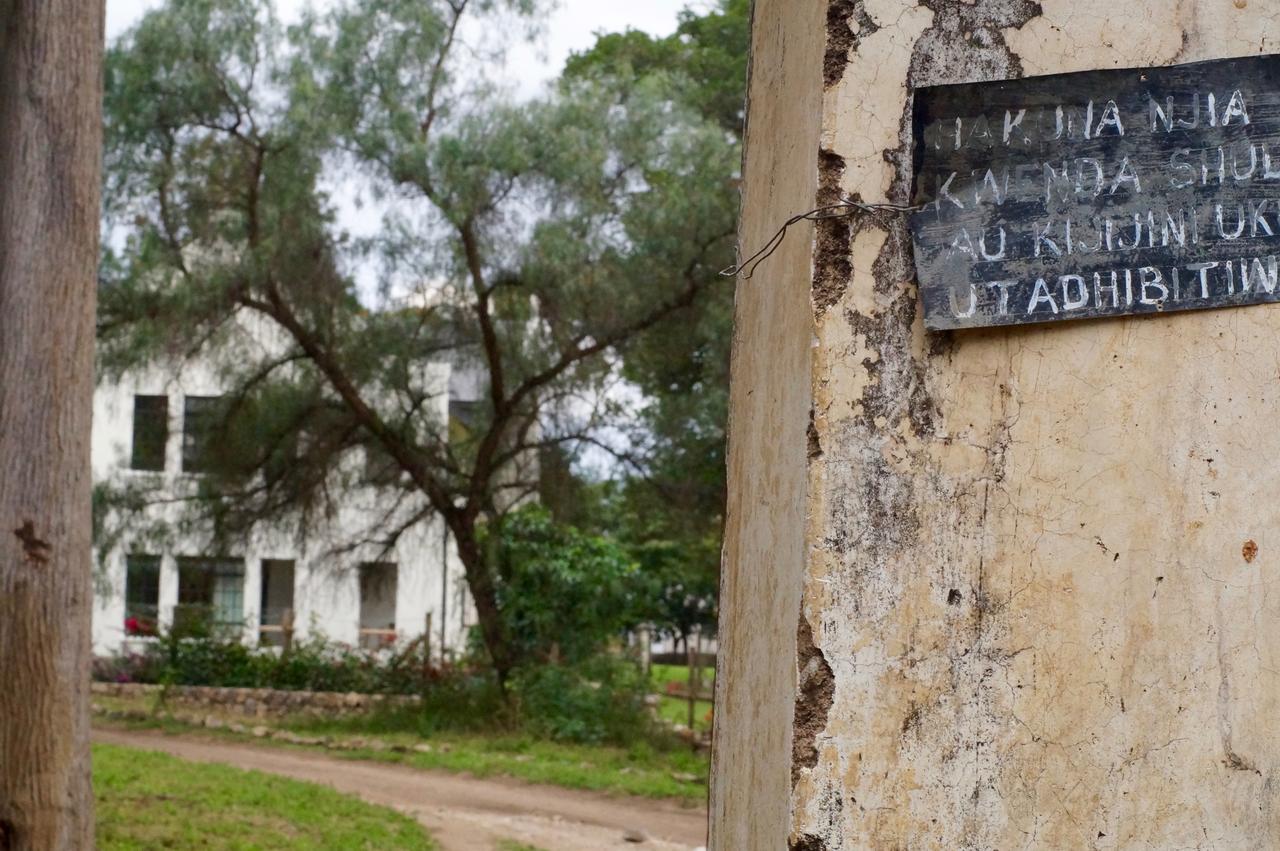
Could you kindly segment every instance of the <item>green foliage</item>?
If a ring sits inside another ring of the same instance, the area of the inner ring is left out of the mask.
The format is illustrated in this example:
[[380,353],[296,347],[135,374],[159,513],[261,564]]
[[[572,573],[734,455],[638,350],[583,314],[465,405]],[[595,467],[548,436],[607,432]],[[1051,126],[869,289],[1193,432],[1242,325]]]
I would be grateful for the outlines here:
[[[424,737],[407,715],[389,716],[356,716],[322,721],[300,717],[284,719],[275,726],[309,735],[322,735],[352,743],[352,737],[366,739],[372,735],[400,750],[357,749],[328,752],[338,758],[399,763],[422,769],[457,772],[479,777],[508,776],[534,783],[656,798],[675,798],[694,805],[706,803],[707,754],[690,750],[687,744],[672,737],[657,736],[651,740],[637,740],[625,746],[576,744],[538,739],[517,730],[488,729],[481,733],[434,732]],[[171,719],[154,718],[146,721],[117,721],[103,722],[138,729],[157,729],[176,734],[189,731],[190,727]],[[141,705],[112,698],[100,699],[112,709],[140,711]],[[257,746],[294,747],[270,738],[252,740]],[[224,730],[202,732],[219,738],[236,739],[240,735]],[[416,750],[414,745],[430,744],[430,750]]]
[[573,527],[556,523],[546,509],[532,505],[506,515],[490,544],[501,581],[499,597],[508,629],[525,659],[577,663],[595,656],[611,641],[642,620],[648,581],[622,547],[605,536],[584,534]]
[[507,735],[519,732],[535,740],[588,744],[630,745],[661,738],[644,701],[650,687],[638,665],[632,660],[601,654],[573,665],[558,663],[525,666],[514,672],[505,698],[491,671],[453,670],[439,677],[421,692],[421,706],[385,708],[369,714],[339,719],[315,719],[299,721],[298,725],[310,733],[331,735],[337,733],[369,735],[404,733],[428,739],[450,733]]
[[459,667],[442,670],[418,691],[421,702],[418,707],[384,707],[367,714],[349,716],[341,719],[300,719],[295,725],[314,734],[353,733],[372,735],[394,732],[429,738],[445,733],[488,734],[507,733],[520,728],[520,721],[499,685],[492,670]]
[[438,847],[421,827],[410,818],[386,808],[370,805],[322,786],[213,764],[198,765],[156,752],[100,744],[92,746],[97,847],[106,851],[164,848],[258,849],[264,851],[376,849],[384,851],[429,851]]
[[510,707],[492,669],[458,668],[447,672],[422,693],[421,709],[413,719],[414,727],[420,735],[429,736],[442,731],[471,732],[509,728],[514,725]]
[[[664,491],[662,482],[634,481],[562,485],[549,503],[556,510],[569,512],[586,528],[607,531],[638,568],[645,588],[636,598],[633,618],[655,629],[658,634],[683,639],[697,629],[708,635],[714,633],[717,621],[718,571],[720,551],[720,529],[718,517],[712,522],[703,516],[683,517],[662,502]],[[707,511],[717,504],[708,498]]]
[[711,10],[701,14],[691,9],[683,10],[676,33],[665,37],[657,37],[636,30],[600,35],[592,49],[572,55],[566,65],[565,78],[570,79],[593,75],[625,75],[640,78],[654,74],[676,73],[689,80],[683,100],[728,131],[740,137],[744,118],[746,76],[750,42],[750,0],[720,0]]
[[457,687],[441,683],[471,676],[462,670],[443,670],[424,658],[421,645],[411,645],[395,655],[363,651],[315,638],[299,642],[286,655],[266,648],[250,648],[234,638],[199,629],[166,633],[139,653],[95,660],[94,678],[103,681],[192,686],[207,686],[343,692],[413,694],[439,688],[444,699],[456,699]]
[[[725,502],[725,428],[728,406],[729,345],[732,338],[732,287],[712,288],[707,297],[668,323],[661,333],[650,334],[626,349],[623,374],[643,390],[647,402],[642,416],[643,432],[636,441],[642,450],[645,478],[633,478],[608,496],[597,523],[627,543],[659,588],[653,623],[670,634],[684,635],[695,625],[714,630],[720,542]],[[735,153],[721,164],[708,164],[706,183],[689,186],[690,194],[707,191],[713,177],[722,182],[724,195],[735,194],[739,165],[737,151],[742,138],[750,35],[750,0],[721,0],[705,15],[686,9],[675,34],[659,38],[635,31],[603,35],[590,50],[573,56],[566,67],[565,80],[608,78],[622,86],[641,85],[653,77],[677,76],[686,80],[676,96],[681,104],[718,126],[731,142]],[[734,263],[732,245],[719,246],[715,269]]]
[[631,660],[601,655],[575,665],[551,664],[519,669],[513,679],[512,691],[527,729],[553,740],[590,744],[610,743],[623,744],[646,739],[652,734],[651,722],[644,703],[648,685],[638,665]]
[[641,538],[631,547],[650,582],[651,592],[647,597],[648,613],[646,620],[661,633],[684,640],[697,628],[709,634],[715,631],[718,615],[718,572],[720,541],[718,534],[709,532],[700,537],[676,541],[655,537]]
[[[409,731],[426,738],[441,732],[482,732],[523,730],[552,740],[585,743],[630,743],[653,733],[644,700],[649,685],[635,662],[603,653],[571,663],[528,664],[513,675],[510,695],[504,695],[493,670],[463,666],[443,668],[431,666],[414,647],[393,655],[362,652],[316,640],[301,643],[288,654],[249,648],[238,642],[209,635],[182,638],[169,633],[140,654],[95,660],[94,679],[180,686],[202,686],[420,695],[420,706],[389,708],[344,722],[347,730],[375,733],[386,729]],[[313,730],[324,729],[329,722],[313,721]]]
[[[352,451],[372,447],[394,461],[402,475],[383,483],[402,492],[361,540],[392,542],[427,514],[444,518],[465,564],[485,646],[503,676],[521,663],[524,650],[546,648],[545,613],[526,608],[506,617],[502,606],[527,597],[520,586],[509,590],[478,536],[537,483],[523,462],[548,447],[584,445],[625,414],[608,393],[620,369],[648,392],[701,395],[710,405],[658,407],[646,420],[662,446],[687,430],[702,442],[654,461],[664,477],[677,477],[682,460],[711,464],[722,436],[719,375],[730,289],[715,274],[731,253],[735,228],[738,104],[713,81],[746,53],[733,44],[740,0],[704,19],[688,14],[682,19],[678,63],[638,62],[643,73],[572,73],[546,98],[514,103],[464,71],[473,58],[501,52],[502,22],[533,22],[541,5],[532,0],[339,2],[283,32],[265,0],[167,0],[109,50],[106,75],[106,216],[110,234],[100,290],[100,361],[108,374],[154,364],[176,369],[194,355],[214,359],[227,393],[212,472],[180,496],[223,537],[249,534],[258,523],[295,523],[300,533],[341,509],[341,495],[359,484],[343,459]],[[389,205],[375,237],[357,241],[339,229],[328,187],[350,180]],[[466,429],[448,429],[433,402],[442,391],[428,364],[442,361],[475,378],[480,394]],[[718,522],[719,479],[687,489],[683,511],[698,519],[696,538]],[[585,646],[597,643],[599,613],[587,617]],[[509,625],[535,624],[531,643]]]

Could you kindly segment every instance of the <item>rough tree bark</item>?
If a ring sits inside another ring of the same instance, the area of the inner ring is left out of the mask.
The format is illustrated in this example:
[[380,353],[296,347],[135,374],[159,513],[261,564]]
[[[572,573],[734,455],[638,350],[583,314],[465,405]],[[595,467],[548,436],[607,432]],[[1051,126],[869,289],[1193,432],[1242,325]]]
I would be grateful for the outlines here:
[[101,158],[101,71],[104,16],[102,0],[0,0],[0,849],[84,849],[93,847],[88,710],[91,580],[90,437]]

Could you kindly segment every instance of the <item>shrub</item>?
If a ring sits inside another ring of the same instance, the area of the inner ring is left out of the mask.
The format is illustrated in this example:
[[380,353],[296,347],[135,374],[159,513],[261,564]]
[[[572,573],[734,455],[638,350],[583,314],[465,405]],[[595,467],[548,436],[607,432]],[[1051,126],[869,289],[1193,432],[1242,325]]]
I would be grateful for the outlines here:
[[417,732],[425,736],[444,731],[480,732],[498,727],[513,727],[516,721],[498,683],[497,677],[491,670],[483,669],[457,668],[444,673],[432,687],[423,692]]
[[96,681],[118,683],[159,683],[162,676],[163,660],[151,653],[130,653],[112,657],[96,657],[92,664],[92,678]]
[[358,650],[317,637],[296,643],[287,655],[273,649],[249,647],[217,631],[197,631],[167,632],[142,652],[95,660],[94,678],[103,681],[199,686],[268,688],[294,690],[405,694],[422,693],[443,676],[440,668],[426,659],[423,647],[415,643],[394,654]]
[[210,635],[186,638],[179,637],[178,633],[169,633],[153,649],[163,660],[159,665],[161,682],[174,685],[213,685],[231,687],[259,687],[262,664],[257,658],[255,651],[239,643]]
[[169,632],[143,652],[94,661],[95,680],[178,685],[421,695],[420,706],[389,708],[347,722],[375,732],[398,731],[428,736],[441,732],[526,731],[538,737],[583,744],[631,744],[654,735],[653,721],[644,704],[648,683],[637,663],[602,653],[576,663],[529,664],[517,670],[509,680],[505,696],[491,668],[475,666],[440,666],[428,664],[420,645],[411,645],[394,654],[361,651],[317,638],[297,643],[287,655],[268,649],[251,648],[216,634],[182,637]]
[[369,713],[337,719],[323,718],[296,721],[303,728],[318,734],[328,734],[334,732],[369,734],[406,733],[428,738],[440,733],[472,733],[511,732],[518,728],[518,722],[498,686],[496,677],[491,671],[457,667],[451,667],[440,672],[431,685],[421,692],[421,703],[416,706],[383,706]]
[[505,625],[524,661],[555,663],[562,659],[572,664],[596,656],[617,636],[641,622],[642,603],[649,591],[645,578],[622,546],[608,537],[586,534],[570,526],[557,524],[545,508],[532,504],[506,516],[496,530],[497,534],[485,544],[493,546],[500,578],[498,597]]
[[644,703],[648,685],[639,666],[630,660],[599,654],[577,665],[550,664],[519,669],[512,680],[512,691],[522,725],[531,732],[557,740],[588,744],[610,743],[625,744],[650,736],[653,724]]

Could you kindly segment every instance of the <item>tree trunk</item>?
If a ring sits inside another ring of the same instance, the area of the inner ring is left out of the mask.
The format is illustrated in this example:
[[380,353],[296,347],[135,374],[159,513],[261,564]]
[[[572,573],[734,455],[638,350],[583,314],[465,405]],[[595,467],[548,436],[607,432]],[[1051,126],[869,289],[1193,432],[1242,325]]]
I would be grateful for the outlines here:
[[100,185],[103,4],[92,0],[0,0],[0,686],[0,850],[93,848],[88,709],[91,586],[90,433]]
[[499,682],[504,688],[508,675],[515,666],[515,655],[500,612],[493,575],[493,567],[486,559],[479,545],[474,526],[455,522],[453,530],[459,557],[463,564],[466,578],[474,603],[483,640],[492,660]]

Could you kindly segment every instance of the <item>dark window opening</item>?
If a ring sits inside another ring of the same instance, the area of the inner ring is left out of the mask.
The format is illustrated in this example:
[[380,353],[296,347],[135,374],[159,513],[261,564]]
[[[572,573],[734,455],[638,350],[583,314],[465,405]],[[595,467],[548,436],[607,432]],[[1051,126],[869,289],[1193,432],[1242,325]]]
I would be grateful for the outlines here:
[[449,414],[448,433],[450,441],[454,443],[463,443],[472,438],[483,424],[486,411],[485,403],[481,401],[468,401],[451,399],[448,406]]
[[397,565],[390,563],[367,563],[360,566],[359,574],[360,608],[359,634],[360,646],[366,649],[377,649],[394,644],[396,637],[395,615],[398,579]]
[[364,466],[362,479],[365,484],[380,486],[394,485],[400,480],[402,471],[398,461],[380,444],[369,444],[364,449]]
[[158,608],[161,559],[157,556],[147,555],[128,555],[126,559],[125,608],[124,627],[127,636],[154,636],[158,634]]
[[232,630],[244,624],[244,564],[239,559],[183,557],[178,559],[178,605],[175,609],[173,630],[185,634],[207,634],[214,631]]
[[216,431],[219,425],[222,411],[222,397],[187,396],[184,401],[182,468],[184,472],[204,473],[213,470],[213,450]]
[[136,395],[134,401],[131,468],[136,470],[161,471],[165,470],[165,452],[169,432],[168,415],[168,400],[166,396]]
[[284,646],[286,642],[285,631],[293,629],[295,563],[291,560],[263,560],[262,567],[260,610],[260,643],[273,646]]
[[298,432],[295,431],[278,439],[265,458],[262,465],[262,471],[265,482],[270,485],[275,485],[283,481],[296,468],[299,461],[301,445]]

